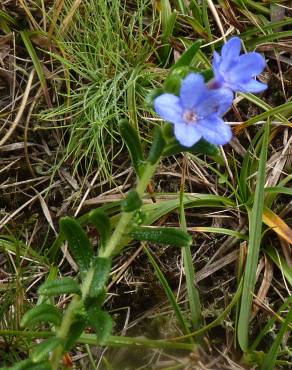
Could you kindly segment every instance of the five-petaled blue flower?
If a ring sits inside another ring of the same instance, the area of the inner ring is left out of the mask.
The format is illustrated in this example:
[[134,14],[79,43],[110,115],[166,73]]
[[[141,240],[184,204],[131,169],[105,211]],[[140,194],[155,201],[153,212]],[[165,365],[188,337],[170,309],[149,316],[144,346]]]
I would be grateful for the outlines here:
[[220,118],[231,106],[233,99],[233,94],[230,89],[222,88],[214,90],[210,90],[205,84],[204,79],[200,74],[190,73],[182,82],[179,96],[169,93],[165,93],[155,98],[154,103],[155,110],[163,119],[174,124],[174,134],[178,141],[185,147],[190,147],[202,138],[211,143],[217,145],[222,145],[228,143],[232,136],[232,132],[229,126]]
[[258,52],[251,52],[240,55],[241,45],[240,37],[233,37],[222,47],[221,56],[216,52],[214,53],[213,66],[215,77],[215,79],[209,83],[209,87],[212,88],[227,87],[234,91],[245,92],[260,92],[266,89],[267,85],[257,81],[255,77],[262,72],[265,66],[265,60]]

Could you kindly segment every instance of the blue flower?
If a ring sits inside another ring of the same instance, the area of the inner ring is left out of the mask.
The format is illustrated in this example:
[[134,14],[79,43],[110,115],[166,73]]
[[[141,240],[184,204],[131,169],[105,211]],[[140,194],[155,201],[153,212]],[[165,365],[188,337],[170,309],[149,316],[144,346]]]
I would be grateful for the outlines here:
[[190,73],[182,82],[179,96],[174,95],[169,93],[165,93],[155,98],[154,103],[155,111],[165,120],[174,124],[174,134],[178,141],[185,147],[190,147],[196,143],[202,138],[211,143],[217,145],[222,145],[227,143],[232,137],[232,132],[229,126],[220,118],[231,106],[233,99],[233,94],[231,90],[222,88],[214,90],[208,89],[204,82],[204,78],[200,74]]
[[215,76],[215,80],[209,82],[209,88],[227,87],[234,91],[245,92],[260,92],[266,89],[267,85],[259,82],[254,78],[262,72],[265,66],[265,60],[258,52],[251,52],[240,55],[241,45],[241,40],[237,37],[233,37],[222,47],[221,56],[216,52],[214,53],[213,66]]

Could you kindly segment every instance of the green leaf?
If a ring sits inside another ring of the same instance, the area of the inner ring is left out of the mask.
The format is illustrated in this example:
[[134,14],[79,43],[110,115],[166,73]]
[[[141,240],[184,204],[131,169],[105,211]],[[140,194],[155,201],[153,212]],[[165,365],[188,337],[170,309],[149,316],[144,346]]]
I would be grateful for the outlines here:
[[205,82],[207,82],[211,80],[214,76],[214,72],[213,69],[203,69],[205,70],[200,70],[200,74],[204,77]]
[[267,334],[271,332],[271,328],[274,326],[277,319],[278,321],[282,314],[286,309],[288,307],[292,304],[292,296],[288,296],[284,302],[280,307],[277,312],[274,316],[270,318],[264,327],[257,336],[250,348],[250,352],[255,351],[258,346],[265,336]]
[[56,296],[64,294],[76,294],[81,295],[81,291],[79,286],[77,282],[71,278],[69,277],[63,277],[65,278],[61,278],[47,281],[42,284],[39,289],[39,294],[44,295],[48,297],[52,296]]
[[211,156],[218,156],[219,152],[219,151],[218,147],[202,139],[191,147],[190,148],[182,146],[176,139],[174,139],[168,143],[164,150],[163,155],[165,156],[169,156],[177,154],[182,152],[199,153],[200,153]]
[[110,219],[103,209],[99,208],[90,212],[89,217],[90,222],[92,222],[100,235],[100,243],[102,247],[104,247],[110,237],[111,229]]
[[244,203],[248,202],[251,194],[254,195],[254,191],[251,192],[251,188],[253,184],[250,179],[254,179],[253,173],[256,173],[258,164],[258,160],[257,160],[259,152],[258,151],[261,143],[262,135],[263,130],[259,130],[253,138],[252,141],[247,149],[246,153],[243,160],[241,169],[238,183],[239,187],[239,191],[240,197]]
[[265,357],[264,361],[261,367],[261,370],[274,370],[276,367],[276,363],[277,357],[279,350],[280,345],[284,335],[288,329],[288,325],[291,324],[292,318],[292,307],[290,307],[290,309],[287,315],[285,320],[282,324],[280,329],[275,339],[274,340],[272,345],[269,351]]
[[11,370],[51,370],[52,368],[50,364],[47,361],[36,363],[30,360],[25,360],[20,362],[11,368],[8,369]]
[[170,50],[169,40],[173,32],[177,16],[177,12],[175,11],[172,12],[171,7],[169,0],[161,0],[160,5],[161,9],[161,13],[162,35],[162,40],[163,46],[161,49],[162,62],[166,62],[169,56]]
[[95,328],[96,332],[97,339],[97,343],[100,345],[105,345],[107,341],[111,334],[113,326],[113,322],[111,316],[106,312],[95,308],[91,308],[88,312],[88,321],[90,325],[91,326]]
[[144,100],[145,100],[146,105],[153,108],[153,103],[155,99],[155,98],[159,96],[165,92],[164,89],[160,88],[157,88],[153,89],[146,95]]
[[112,262],[110,258],[98,257],[97,257],[93,263],[93,276],[91,282],[91,284],[89,290],[89,297],[96,298],[98,298],[101,294],[103,295],[109,276],[111,269]]
[[171,70],[174,70],[178,68],[179,67],[185,66],[189,66],[193,63],[192,62],[200,48],[200,47],[202,44],[202,40],[198,39],[200,40],[195,41],[181,56],[171,68]]
[[236,238],[244,240],[248,240],[248,236],[240,232],[234,230],[223,228],[218,227],[199,226],[194,226],[196,227],[192,227],[188,228],[189,231],[205,233],[215,233],[232,236]]
[[105,287],[103,290],[102,288],[98,296],[92,297],[88,296],[90,295],[85,295],[83,301],[83,302],[85,309],[88,309],[93,306],[96,307],[102,307],[105,301],[107,295],[107,291]]
[[265,250],[269,257],[270,257],[280,270],[292,288],[292,270],[285,259],[281,256],[279,254],[276,248],[272,246],[268,246]]
[[[197,287],[195,285],[195,272],[193,260],[190,245],[189,243],[182,251],[183,260],[188,296],[188,300],[191,313],[191,319],[192,325],[194,329],[198,329],[201,325],[202,321],[201,306],[199,294]],[[180,197],[180,225],[183,232],[187,233],[187,228],[185,215],[185,211],[183,202],[184,196],[183,186],[181,186]]]
[[151,165],[153,165],[159,160],[161,156],[166,143],[165,142],[162,131],[160,127],[156,127],[153,137],[153,142],[151,147],[149,153],[147,160]]
[[132,190],[127,194],[126,198],[122,201],[121,206],[123,212],[132,212],[138,209],[142,206],[142,201],[139,195],[136,190]]
[[42,87],[46,100],[49,101],[48,91],[47,86],[46,80],[42,65],[31,42],[29,34],[27,31],[22,31],[21,30],[20,35],[33,63]]
[[173,93],[171,94],[179,95],[181,85],[182,81],[191,71],[189,67],[187,66],[183,66],[172,69],[165,81],[164,86],[164,92]]
[[265,355],[263,351],[256,351],[250,352],[250,351],[243,354],[242,361],[243,363],[249,365],[250,368],[259,368],[259,366],[263,363]]
[[122,137],[128,149],[132,162],[134,168],[138,176],[142,175],[141,174],[141,166],[144,162],[144,158],[142,149],[139,137],[136,130],[125,120],[122,120],[119,125],[119,129]]
[[80,336],[83,332],[86,327],[86,320],[84,317],[80,316],[78,317],[77,317],[70,327],[70,328],[64,343],[64,351],[69,351],[76,342]]
[[17,21],[6,12],[4,10],[0,10],[0,18],[2,18],[8,22],[14,25],[17,25]]
[[32,361],[35,362],[39,362],[43,360],[47,359],[51,352],[62,343],[62,339],[57,337],[53,337],[45,340],[36,346],[31,356]]
[[60,230],[65,236],[68,241],[69,247],[77,264],[78,264],[81,274],[83,275],[87,272],[90,267],[91,262],[93,258],[93,252],[90,241],[82,228],[78,222],[72,218],[68,217],[60,219]]
[[54,306],[50,304],[42,304],[40,305],[35,307],[26,312],[22,318],[20,326],[23,327],[31,326],[37,323],[42,322],[49,322],[57,326],[61,324],[62,319],[62,315],[61,311]]
[[251,212],[249,212],[249,220],[250,232],[247,258],[245,270],[241,304],[238,325],[238,341],[241,348],[245,353],[248,349],[248,344],[249,322],[254,289],[256,280],[256,272],[258,263],[260,244],[261,244],[262,224],[262,218],[264,203],[264,192],[267,156],[267,151],[269,140],[269,125],[267,124],[265,128],[259,163],[258,174],[253,207]]
[[208,35],[205,27],[201,25],[201,23],[192,16],[179,14],[179,20],[180,20],[189,25],[193,28],[196,33],[197,33],[202,37],[206,39],[208,39]]
[[143,241],[148,241],[161,244],[167,244],[179,247],[183,247],[191,245],[192,240],[191,236],[185,232],[180,229],[176,228],[172,228],[150,227],[138,227],[133,230],[131,230],[130,235],[135,239]]
[[155,270],[156,273],[159,280],[173,309],[178,321],[179,322],[184,333],[185,334],[189,334],[190,332],[188,327],[188,323],[179,305],[173,292],[161,270],[158,265],[151,253],[149,249],[145,247],[144,249],[148,257],[150,262]]
[[188,151],[192,153],[200,153],[211,156],[215,157],[219,155],[219,151],[218,146],[215,145],[208,142],[203,139],[201,139],[201,140],[192,146]]

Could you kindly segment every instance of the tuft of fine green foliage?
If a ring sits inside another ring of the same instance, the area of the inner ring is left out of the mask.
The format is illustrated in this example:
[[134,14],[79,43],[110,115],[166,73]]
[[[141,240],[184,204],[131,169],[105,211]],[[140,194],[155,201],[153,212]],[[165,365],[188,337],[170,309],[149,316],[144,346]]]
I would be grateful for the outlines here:
[[[120,150],[121,144],[118,124],[121,119],[127,118],[139,135],[138,121],[144,113],[145,107],[145,98],[149,91],[155,84],[154,79],[158,74],[150,60],[153,51],[149,40],[154,30],[152,15],[149,11],[149,1],[141,0],[135,3],[134,9],[128,9],[122,0],[106,1],[85,0],[75,13],[68,28],[63,32],[61,27],[57,36],[60,53],[52,55],[60,61],[69,76],[69,81],[64,81],[69,87],[64,94],[64,103],[41,115],[41,119],[62,122],[62,126],[66,127],[67,142],[65,160],[69,157],[73,159],[73,164],[75,168],[82,164],[88,173],[94,167],[99,169],[102,175],[107,177],[112,173],[111,166],[114,158]],[[68,1],[62,15],[66,16],[72,6],[73,1]]]

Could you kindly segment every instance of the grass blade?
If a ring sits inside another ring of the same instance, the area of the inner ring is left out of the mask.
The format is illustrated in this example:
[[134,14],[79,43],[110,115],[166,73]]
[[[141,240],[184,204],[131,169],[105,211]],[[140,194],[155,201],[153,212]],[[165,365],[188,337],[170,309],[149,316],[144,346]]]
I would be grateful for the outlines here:
[[[195,275],[190,245],[186,245],[182,250],[182,253],[185,273],[189,304],[191,313],[191,319],[194,329],[199,329],[201,325],[201,307],[199,295],[198,291],[195,285]],[[183,187],[182,185],[180,195],[180,219],[181,229],[187,233],[186,219],[185,218],[183,196],[184,198]]]
[[189,334],[190,333],[188,327],[188,325],[184,316],[176,300],[175,296],[172,291],[167,281],[158,265],[150,252],[145,246],[144,249],[150,261],[150,262],[154,268],[158,278],[164,289],[170,303],[182,328],[182,329],[185,334]]
[[259,163],[257,183],[255,192],[254,203],[252,210],[249,213],[250,237],[245,271],[241,304],[239,317],[238,330],[238,341],[241,348],[244,352],[248,350],[248,343],[249,321],[252,302],[252,295],[254,290],[256,279],[256,271],[258,262],[259,252],[261,242],[262,220],[262,216],[264,205],[264,192],[265,178],[267,155],[267,151],[269,139],[269,125],[268,122],[264,129],[262,145]]
[[292,307],[290,307],[290,309],[283,324],[282,324],[278,334],[275,339],[270,349],[270,350],[266,356],[263,363],[261,367],[261,370],[271,370],[275,369],[276,362],[279,349],[282,339],[287,329],[289,324],[291,323],[292,317]]
[[248,236],[237,231],[229,229],[217,227],[213,227],[197,226],[195,227],[187,227],[188,231],[198,232],[205,233],[215,233],[232,236],[243,240],[248,240]]
[[250,349],[251,352],[256,350],[256,349],[266,334],[268,334],[273,326],[278,319],[278,322],[281,318],[281,314],[292,302],[292,296],[289,296],[281,306],[275,315],[271,318],[260,332],[254,341]]
[[278,251],[273,247],[272,246],[268,246],[265,250],[268,255],[273,261],[281,271],[285,279],[288,281],[292,288],[292,270],[289,266],[285,259],[279,255]]
[[48,92],[46,80],[43,69],[40,62],[34,47],[33,46],[29,36],[29,33],[26,31],[21,31],[20,34],[24,44],[30,56],[38,76],[46,101],[49,107],[51,106],[50,98]]
[[177,12],[175,11],[172,12],[171,6],[169,0],[162,0],[161,3],[161,13],[162,35],[162,41],[164,46],[162,48],[162,61],[163,63],[167,63],[171,49],[170,45],[169,44],[169,40],[172,35],[176,21],[177,16]]

